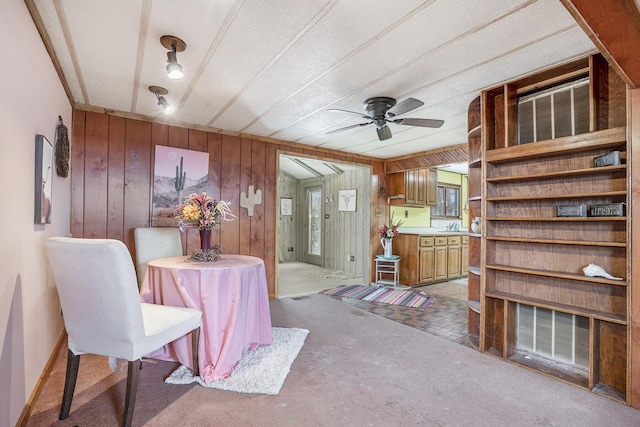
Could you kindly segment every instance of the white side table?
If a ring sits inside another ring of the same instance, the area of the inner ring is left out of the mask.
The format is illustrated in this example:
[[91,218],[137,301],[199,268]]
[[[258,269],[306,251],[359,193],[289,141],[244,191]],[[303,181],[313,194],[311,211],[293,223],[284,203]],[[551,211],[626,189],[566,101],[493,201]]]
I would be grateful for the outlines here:
[[395,289],[399,284],[399,269],[400,257],[394,259],[390,259],[375,257],[376,269],[376,285],[389,286],[393,286]]

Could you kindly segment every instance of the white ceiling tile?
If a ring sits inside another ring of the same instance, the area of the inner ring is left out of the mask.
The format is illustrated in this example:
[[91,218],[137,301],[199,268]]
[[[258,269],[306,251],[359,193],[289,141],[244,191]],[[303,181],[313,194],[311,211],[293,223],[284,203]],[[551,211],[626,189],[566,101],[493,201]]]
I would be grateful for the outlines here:
[[[258,135],[383,158],[388,158],[466,142],[466,112],[470,101],[484,89],[595,51],[593,45],[558,0],[428,0],[380,0],[373,2],[325,0],[252,2],[227,0],[141,1],[119,0],[101,1],[62,0],[58,3],[38,0],[35,2],[75,103],[160,118],[164,121]],[[401,117],[445,119],[442,129],[390,125],[394,138],[378,142],[374,124],[328,135],[328,131],[365,121],[356,115],[327,112],[327,108],[340,108],[364,113],[363,101],[371,96],[391,96],[400,101],[410,96],[426,103]],[[179,81],[166,77],[166,49],[160,45],[160,35],[174,35],[184,40],[188,48],[177,55],[186,77]],[[167,100],[179,109],[174,116],[165,116],[148,88],[152,84],[168,89]],[[76,57],[69,49],[55,5],[61,5]],[[76,58],[80,75],[73,67]],[[83,97],[83,85],[89,98]]]

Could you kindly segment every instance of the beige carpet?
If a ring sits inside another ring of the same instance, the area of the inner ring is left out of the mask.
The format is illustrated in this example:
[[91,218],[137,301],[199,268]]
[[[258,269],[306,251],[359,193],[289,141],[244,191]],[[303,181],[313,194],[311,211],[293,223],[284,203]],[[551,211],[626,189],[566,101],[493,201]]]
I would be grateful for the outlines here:
[[[164,380],[176,367],[175,363],[147,361],[143,364],[133,421],[134,426],[461,426],[640,426],[640,412],[582,389],[540,375],[493,357],[364,311],[324,295],[316,294],[299,299],[287,298],[270,302],[273,326],[305,328],[310,332],[278,396],[243,394],[188,385],[165,384]],[[121,421],[125,382],[122,373],[109,373],[105,358],[81,361],[79,382],[69,418],[62,422],[57,420],[64,376],[65,353],[61,352],[52,376],[35,406],[29,426],[115,426]]]

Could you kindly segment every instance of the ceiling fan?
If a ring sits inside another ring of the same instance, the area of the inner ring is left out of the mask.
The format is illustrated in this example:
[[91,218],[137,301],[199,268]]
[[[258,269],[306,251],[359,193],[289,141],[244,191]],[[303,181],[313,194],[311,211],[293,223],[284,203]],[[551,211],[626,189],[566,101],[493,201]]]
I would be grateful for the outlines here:
[[373,97],[364,101],[365,114],[342,109],[330,109],[327,111],[343,112],[360,116],[368,121],[363,123],[352,125],[327,132],[328,134],[342,131],[371,124],[375,124],[379,140],[381,141],[392,138],[391,131],[386,123],[391,123],[402,125],[425,127],[438,128],[442,126],[445,121],[442,120],[413,118],[397,118],[395,117],[407,113],[425,104],[421,101],[413,98],[408,98],[398,103],[394,98],[386,97]]

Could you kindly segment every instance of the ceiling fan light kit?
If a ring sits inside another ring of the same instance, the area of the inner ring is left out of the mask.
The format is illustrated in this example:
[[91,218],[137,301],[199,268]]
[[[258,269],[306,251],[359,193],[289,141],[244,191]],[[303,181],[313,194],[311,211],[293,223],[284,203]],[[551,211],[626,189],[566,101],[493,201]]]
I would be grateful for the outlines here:
[[352,111],[340,109],[330,109],[327,111],[342,112],[357,115],[369,121],[349,126],[327,132],[328,134],[339,132],[357,127],[375,124],[377,131],[378,137],[380,141],[386,140],[392,137],[391,131],[387,124],[390,123],[401,125],[422,127],[439,128],[444,124],[444,120],[412,118],[396,119],[395,117],[406,113],[422,106],[423,102],[413,98],[408,98],[398,103],[394,98],[388,97],[372,97],[363,102],[365,114]]
[[162,45],[169,50],[167,53],[167,60],[168,64],[166,68],[168,77],[172,79],[179,79],[184,76],[182,66],[177,61],[177,57],[176,52],[181,52],[186,49],[186,45],[184,41],[174,36],[164,35],[160,39]]

